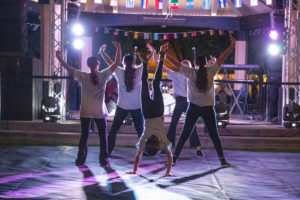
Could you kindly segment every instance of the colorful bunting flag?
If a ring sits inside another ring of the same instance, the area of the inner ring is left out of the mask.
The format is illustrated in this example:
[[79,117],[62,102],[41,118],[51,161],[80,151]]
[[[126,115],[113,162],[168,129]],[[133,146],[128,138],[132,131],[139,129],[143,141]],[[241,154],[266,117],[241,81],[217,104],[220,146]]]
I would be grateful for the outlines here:
[[149,39],[149,33],[144,33],[144,39],[147,40]]
[[209,32],[211,36],[215,34],[215,31],[214,30],[210,30]]
[[207,32],[204,31],[200,31],[200,34],[203,35]]
[[159,34],[158,33],[154,33],[153,38],[154,40],[158,40],[159,38]]
[[194,8],[194,0],[186,0],[186,8],[189,9]]
[[127,37],[129,36],[129,32],[128,31],[124,31],[124,36]]
[[164,40],[168,40],[169,39],[169,35],[170,34],[166,33],[164,35]]
[[118,36],[119,32],[119,29],[115,29],[114,32],[114,36]]
[[171,0],[171,9],[179,9],[179,5],[178,0]]
[[104,27],[104,33],[107,34],[108,34],[110,29],[108,27]]
[[155,0],[155,9],[163,9],[163,0]]
[[178,33],[173,33],[173,38],[176,39],[178,38]]
[[134,8],[134,0],[126,0],[126,8]]
[[196,32],[191,32],[191,36],[194,37],[196,37],[197,33],[196,35]]
[[219,30],[219,34],[222,35],[224,35],[224,30]]
[[258,0],[250,0],[250,6],[258,6]]
[[203,9],[210,9],[210,0],[203,0]]
[[266,5],[272,5],[272,0],[266,0]]
[[242,0],[234,0],[234,4],[235,8],[241,8],[242,6]]
[[186,38],[187,37],[187,33],[185,32],[182,33],[183,38]]
[[134,32],[134,39],[138,39],[139,35],[139,32]]
[[225,8],[226,6],[226,0],[219,0],[219,8]]
[[148,8],[148,0],[141,0],[141,8],[146,9]]
[[111,0],[110,2],[110,6],[117,6],[118,2],[117,0]]

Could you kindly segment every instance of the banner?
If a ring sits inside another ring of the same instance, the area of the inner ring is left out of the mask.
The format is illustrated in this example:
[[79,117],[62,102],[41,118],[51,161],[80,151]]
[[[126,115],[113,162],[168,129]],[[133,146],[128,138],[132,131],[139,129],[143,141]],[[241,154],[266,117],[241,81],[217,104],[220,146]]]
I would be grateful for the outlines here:
[[160,39],[159,38],[159,34],[158,33],[154,33],[153,39],[156,40]]
[[203,9],[210,9],[210,0],[203,0]]
[[242,0],[234,0],[234,4],[235,8],[241,8],[242,6]]
[[119,29],[115,29],[114,32],[114,36],[118,36],[119,32]]
[[167,33],[164,34],[164,38],[165,40],[169,39],[169,34]]
[[225,8],[226,6],[226,0],[219,0],[219,8]]
[[196,32],[191,32],[191,36],[194,37],[196,37],[197,33],[196,35]]
[[178,38],[178,33],[173,33],[173,38],[176,39]]
[[117,0],[111,0],[110,2],[110,6],[117,6],[118,2]]
[[141,3],[141,8],[146,9],[148,8],[148,0],[142,0]]
[[163,0],[155,0],[155,9],[163,9]]
[[129,36],[129,32],[128,31],[124,31],[124,36],[127,37]]
[[194,7],[194,0],[186,0],[186,8],[189,9],[195,8]]
[[258,0],[250,0],[250,6],[258,6]]
[[110,29],[106,27],[104,27],[104,33],[107,34],[109,33]]
[[148,33],[144,33],[144,39],[147,40],[149,39],[149,35],[151,34]]
[[126,8],[134,8],[134,0],[126,0]]
[[134,32],[134,39],[138,39],[139,33],[140,32]]
[[179,5],[178,0],[171,0],[171,9],[179,9]]

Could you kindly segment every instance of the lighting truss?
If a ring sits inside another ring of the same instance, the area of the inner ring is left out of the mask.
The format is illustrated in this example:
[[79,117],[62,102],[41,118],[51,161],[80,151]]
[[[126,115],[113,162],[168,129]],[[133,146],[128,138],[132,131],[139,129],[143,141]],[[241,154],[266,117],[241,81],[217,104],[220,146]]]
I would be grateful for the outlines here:
[[[285,17],[286,39],[286,52],[283,65],[283,77],[282,82],[300,82],[300,0],[287,0],[285,10]],[[283,106],[288,103],[288,99],[289,95],[288,92],[289,87],[293,87],[295,90],[295,102],[299,104],[300,102],[300,86],[298,85],[291,86],[285,85],[283,88]]]
[[66,34],[65,36],[66,31],[63,30],[65,26],[67,19],[67,7],[66,0],[61,0],[59,5],[55,0],[50,0],[50,11],[51,15],[50,20],[51,29],[50,38],[50,57],[49,70],[50,76],[54,76],[56,79],[51,78],[49,81],[49,96],[53,96],[59,100],[60,110],[60,119],[64,121],[65,120],[66,106],[66,80],[62,78],[67,74],[58,61],[55,54],[56,50],[61,50],[63,59],[66,60],[66,50],[65,46],[66,40]]

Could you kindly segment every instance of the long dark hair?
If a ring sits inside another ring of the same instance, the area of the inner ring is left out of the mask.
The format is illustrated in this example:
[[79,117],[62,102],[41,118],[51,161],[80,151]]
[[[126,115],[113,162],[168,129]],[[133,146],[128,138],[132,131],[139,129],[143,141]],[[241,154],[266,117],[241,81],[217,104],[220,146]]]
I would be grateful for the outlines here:
[[87,60],[87,64],[90,69],[91,72],[90,77],[93,84],[94,86],[95,84],[95,86],[99,84],[99,79],[96,73],[96,71],[97,73],[96,68],[99,63],[98,59],[96,58],[98,57],[93,56],[91,58],[90,56]]
[[128,54],[124,56],[123,60],[124,66],[125,64],[124,80],[126,88],[126,91],[129,92],[133,90],[134,88],[135,70],[137,70],[133,67],[134,57],[134,56],[130,54]]
[[199,91],[200,92],[206,92],[208,86],[207,69],[204,65],[206,64],[206,61],[205,56],[198,56],[196,60],[196,63],[199,67],[199,69],[197,69],[196,80],[196,84]]

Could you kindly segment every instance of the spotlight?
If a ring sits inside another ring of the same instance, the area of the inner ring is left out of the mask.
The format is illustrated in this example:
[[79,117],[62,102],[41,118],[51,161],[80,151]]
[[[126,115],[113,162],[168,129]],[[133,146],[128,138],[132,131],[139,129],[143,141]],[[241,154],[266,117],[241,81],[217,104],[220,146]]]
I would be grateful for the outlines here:
[[275,30],[271,30],[269,34],[269,37],[273,40],[277,40],[278,38],[278,32]]
[[78,50],[82,49],[83,45],[83,41],[80,39],[75,39],[73,42],[73,47]]
[[83,31],[83,26],[80,24],[75,24],[72,26],[72,30],[74,34],[79,36],[82,35],[84,30]]
[[270,44],[268,48],[269,53],[272,55],[278,55],[280,50],[279,46],[275,44]]

